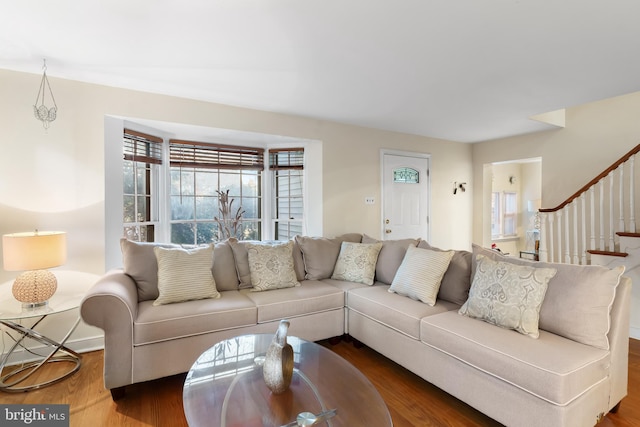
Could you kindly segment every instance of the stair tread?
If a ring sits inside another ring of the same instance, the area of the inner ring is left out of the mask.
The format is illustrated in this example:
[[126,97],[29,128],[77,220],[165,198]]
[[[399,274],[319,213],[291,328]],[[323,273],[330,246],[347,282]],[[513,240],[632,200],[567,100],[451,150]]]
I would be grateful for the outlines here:
[[608,251],[596,250],[587,250],[588,253],[598,255],[603,255],[621,257],[626,257],[630,254],[623,252]]
[[622,232],[618,232],[616,233],[618,236],[629,237],[640,237],[640,233]]

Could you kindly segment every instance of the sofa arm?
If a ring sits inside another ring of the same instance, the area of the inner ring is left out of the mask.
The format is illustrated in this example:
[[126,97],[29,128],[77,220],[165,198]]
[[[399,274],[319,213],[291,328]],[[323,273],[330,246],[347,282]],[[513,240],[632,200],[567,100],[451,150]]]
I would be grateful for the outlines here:
[[80,305],[80,315],[87,324],[98,327],[104,331],[104,384],[107,389],[113,389],[133,383],[133,323],[138,311],[138,298],[136,285],[133,279],[121,270],[112,270],[100,278],[87,293]]
[[611,410],[627,395],[628,377],[629,345],[630,313],[632,280],[628,277],[622,276],[618,286],[611,312],[611,326],[608,336],[610,344],[611,354],[611,367],[610,371],[611,385],[609,408]]

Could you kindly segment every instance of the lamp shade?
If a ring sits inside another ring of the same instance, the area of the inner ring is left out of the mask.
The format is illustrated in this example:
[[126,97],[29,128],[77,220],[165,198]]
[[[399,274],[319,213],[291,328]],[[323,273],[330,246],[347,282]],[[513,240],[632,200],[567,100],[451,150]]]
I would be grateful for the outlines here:
[[59,266],[65,264],[67,255],[66,244],[66,232],[36,232],[15,233],[3,235],[3,266],[6,271],[40,270]]

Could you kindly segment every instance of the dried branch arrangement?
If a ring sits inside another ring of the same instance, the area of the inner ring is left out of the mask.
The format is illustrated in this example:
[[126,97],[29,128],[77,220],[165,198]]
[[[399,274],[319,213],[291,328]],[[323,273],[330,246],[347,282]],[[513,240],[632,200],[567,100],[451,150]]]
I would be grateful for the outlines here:
[[240,205],[234,212],[233,209],[234,199],[229,197],[229,189],[224,192],[216,190],[219,198],[218,209],[218,216],[214,216],[214,220],[218,225],[218,240],[221,241],[231,237],[238,237],[238,232],[241,228],[242,217],[245,212]]

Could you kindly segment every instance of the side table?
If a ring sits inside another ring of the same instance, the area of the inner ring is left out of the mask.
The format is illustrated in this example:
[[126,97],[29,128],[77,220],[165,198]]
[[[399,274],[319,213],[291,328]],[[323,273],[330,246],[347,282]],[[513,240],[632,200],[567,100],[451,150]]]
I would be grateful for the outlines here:
[[[81,367],[81,356],[64,345],[80,322],[80,315],[59,343],[36,330],[43,320],[49,316],[78,308],[87,290],[100,278],[96,275],[82,272],[68,271],[53,271],[58,280],[58,287],[56,292],[49,300],[47,305],[31,309],[23,308],[21,303],[14,298],[11,291],[13,281],[7,282],[0,285],[0,323],[9,329],[4,332],[15,342],[2,357],[0,361],[0,390],[8,392],[23,392],[43,387],[57,382],[76,372]],[[45,364],[56,362],[67,362],[72,366],[68,369],[55,377],[36,383],[27,380]],[[4,369],[7,365],[12,354],[18,349],[22,349],[35,356],[36,360],[25,362],[8,373],[4,375]],[[42,349],[35,350],[26,346],[28,340],[34,341],[44,346]],[[29,327],[25,326],[19,322],[26,319],[31,319],[35,322]]]

